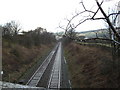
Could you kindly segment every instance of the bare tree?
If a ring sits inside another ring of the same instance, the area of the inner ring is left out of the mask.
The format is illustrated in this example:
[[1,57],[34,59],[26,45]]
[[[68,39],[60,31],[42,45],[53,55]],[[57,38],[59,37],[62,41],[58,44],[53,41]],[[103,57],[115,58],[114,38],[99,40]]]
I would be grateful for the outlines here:
[[[61,27],[63,26],[58,26],[61,28],[65,30],[66,37],[67,35],[68,37],[67,32],[71,29],[69,28],[75,29],[80,25],[88,20],[104,20],[108,25],[110,29],[110,39],[100,38],[92,38],[92,39],[90,38],[86,40],[86,39],[81,40],[83,41],[92,40],[92,41],[95,40],[100,39],[98,40],[103,40],[102,43],[105,39],[105,41],[110,41],[112,43],[113,47],[111,48],[113,51],[113,62],[112,60],[113,64],[112,62],[113,67],[112,71],[116,72],[114,71],[116,70],[118,74],[118,78],[120,78],[120,71],[119,73],[120,69],[120,60],[118,60],[118,56],[120,56],[120,35],[118,31],[117,31],[115,26],[116,20],[117,18],[120,13],[120,11],[112,12],[107,15],[102,7],[102,5],[104,1],[104,0],[102,2],[98,2],[98,0],[95,0],[95,2],[98,8],[97,9],[97,10],[92,11],[91,9],[87,9],[84,3],[83,2],[82,0],[80,3],[82,5],[83,9],[83,11],[77,13],[70,18],[72,19],[67,19],[68,22],[65,28]],[[79,19],[78,17],[82,15],[83,14],[85,13],[88,13],[88,15],[84,17],[81,20],[81,18]],[[111,82],[116,83],[118,87],[120,87],[120,83],[119,85],[120,80],[119,80],[115,82],[114,81],[114,79],[112,79],[113,81]],[[98,13],[101,13],[102,15],[102,17],[96,17]],[[77,18],[78,18],[78,23],[72,22]],[[114,20],[111,20],[112,19]],[[115,66],[117,67],[114,67]]]
[[16,35],[17,35],[21,29],[20,24],[14,21],[13,21],[6,23],[3,27],[3,33],[2,31],[3,36],[6,35],[13,35],[11,36]]
[[[100,4],[98,1],[99,0],[95,0],[96,4],[98,8],[96,11],[93,11],[86,8],[82,0],[80,3],[82,6],[84,10],[80,12],[76,12],[75,15],[72,16],[71,19],[66,19],[68,22],[65,28],[63,28],[63,27],[59,25],[59,27],[65,30],[66,37],[67,35],[68,37],[67,32],[68,31],[71,29],[75,29],[80,25],[86,21],[89,20],[105,20],[109,26],[113,33],[115,38],[118,38],[115,40],[120,41],[120,37],[118,32],[116,30],[114,26],[110,20],[110,17],[113,16],[117,17],[118,15],[119,13],[120,15],[120,12],[117,12],[111,13],[108,15],[106,14],[101,5],[103,4],[103,0]],[[73,21],[74,19],[85,13],[86,13],[87,11],[88,15],[79,20],[79,23],[75,24]],[[100,10],[101,13],[104,17],[95,18],[95,17]],[[115,19],[116,21],[116,18]]]
[[17,35],[21,29],[20,24],[14,21],[11,21],[11,24],[14,35]]
[[[106,40],[110,41],[114,48],[113,51],[115,57],[118,56],[119,56],[120,52],[120,35],[118,31],[116,30],[115,23],[118,16],[119,14],[120,16],[120,11],[112,12],[107,15],[102,7],[102,5],[104,2],[104,0],[103,0],[100,2],[97,1],[99,0],[95,0],[95,1],[97,8],[96,10],[88,9],[86,7],[83,1],[80,2],[81,6],[82,4],[83,10],[84,11],[76,12],[75,11],[75,15],[74,15],[69,19],[65,19],[67,20],[67,24],[65,28],[63,26],[59,25],[60,28],[65,30],[65,35],[68,37],[73,38],[69,36],[67,32],[70,32],[68,31],[72,29],[74,30],[80,25],[85,22],[89,20],[104,20],[108,25],[110,29],[109,34],[110,34],[110,38],[109,39],[103,38],[98,38],[96,39],[102,40]],[[96,17],[98,16],[96,15],[101,13],[103,15],[100,17]],[[77,18],[78,23],[77,24],[75,20],[75,22],[73,21]],[[80,18],[80,16],[82,16],[83,14],[83,18]],[[87,13],[87,14],[85,17],[84,15]],[[93,38],[93,40],[97,40],[95,39]],[[110,19],[112,18],[113,20]],[[92,39],[87,39],[90,40]]]

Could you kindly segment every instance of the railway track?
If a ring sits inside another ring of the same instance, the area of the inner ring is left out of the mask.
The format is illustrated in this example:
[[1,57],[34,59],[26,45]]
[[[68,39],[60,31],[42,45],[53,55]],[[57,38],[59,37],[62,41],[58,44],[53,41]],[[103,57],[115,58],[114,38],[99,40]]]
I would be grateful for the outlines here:
[[56,54],[55,62],[54,62],[51,74],[50,79],[48,84],[48,88],[51,88],[49,89],[54,88],[60,88],[60,83],[61,79],[60,81],[61,77],[61,44],[60,42],[58,50]]
[[[33,86],[37,86],[41,83],[47,82],[46,83],[44,86],[44,87],[49,89],[56,88],[60,88],[61,78],[61,42],[59,42],[56,46],[51,52],[48,56],[36,71],[29,80],[26,85]],[[48,77],[48,80],[46,80],[45,76]],[[48,70],[50,73],[47,73]]]
[[58,43],[56,46],[51,52],[40,66],[32,76],[29,80],[26,85],[33,86],[37,86],[37,85],[41,79],[43,75],[45,72],[45,71],[47,68],[53,56],[54,55],[56,50],[57,50],[58,46]]

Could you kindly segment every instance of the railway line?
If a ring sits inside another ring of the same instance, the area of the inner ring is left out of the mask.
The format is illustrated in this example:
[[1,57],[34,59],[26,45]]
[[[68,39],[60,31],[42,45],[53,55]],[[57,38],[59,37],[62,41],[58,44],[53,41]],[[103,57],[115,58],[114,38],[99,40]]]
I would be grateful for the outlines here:
[[62,64],[61,66],[62,62],[62,46],[61,42],[58,42],[58,43],[55,47],[50,53],[40,66],[35,72],[32,76],[28,81],[26,84],[27,85],[32,86],[43,87],[49,89],[55,89],[53,88],[57,89],[62,87],[61,84],[63,80],[62,79],[62,69],[61,71],[62,67],[61,69]]
[[62,44],[63,43],[59,42],[57,44],[49,54],[47,57],[37,69],[38,70],[34,71],[33,75],[29,75],[32,77],[28,78],[30,79],[26,78],[27,83],[25,83],[26,85],[17,84],[9,83],[1,84],[0,82],[0,87],[11,88],[9,87],[14,88],[29,88],[26,90],[30,89],[30,90],[32,89],[33,90],[34,88],[38,90],[44,90],[49,89],[47,90],[64,88],[69,88],[71,87],[69,82],[71,81],[69,80],[67,71],[68,71],[66,67],[67,67],[66,63],[66,59],[65,61],[62,48]]
[[58,43],[56,46],[51,52],[40,66],[32,76],[29,80],[26,85],[33,86],[37,86],[37,85],[41,79],[43,75],[44,74],[46,69],[47,69],[48,66],[51,61],[52,58],[55,53],[56,49],[57,51],[58,45]]
[[55,62],[54,62],[51,74],[50,79],[48,84],[48,88],[60,88],[61,74],[61,44],[60,42],[59,47],[56,54]]

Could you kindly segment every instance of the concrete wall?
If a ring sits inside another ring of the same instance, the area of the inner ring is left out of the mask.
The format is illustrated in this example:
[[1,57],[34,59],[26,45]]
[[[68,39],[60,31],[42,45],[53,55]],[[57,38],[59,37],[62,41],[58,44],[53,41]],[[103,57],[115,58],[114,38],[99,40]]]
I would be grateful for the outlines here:
[[[14,84],[16,83],[3,82],[0,81],[0,90],[3,88],[3,90],[26,90],[25,88],[27,88],[27,90],[43,90],[46,88],[40,87],[35,87],[26,85]],[[17,89],[15,89],[15,88],[16,88]]]

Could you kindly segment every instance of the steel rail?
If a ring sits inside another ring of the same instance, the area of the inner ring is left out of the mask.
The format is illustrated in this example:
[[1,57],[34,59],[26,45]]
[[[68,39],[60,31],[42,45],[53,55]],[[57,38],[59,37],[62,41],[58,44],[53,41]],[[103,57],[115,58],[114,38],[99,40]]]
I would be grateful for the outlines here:
[[55,53],[56,49],[57,51],[58,43],[56,46],[51,52],[40,66],[32,76],[29,80],[26,85],[33,86],[37,86],[37,85],[42,77],[42,76],[47,68],[52,58]]
[[60,41],[59,46],[58,51],[57,51],[54,64],[53,65],[53,66],[50,78],[48,84],[47,88],[50,89],[55,88],[56,89],[60,88],[61,74],[61,43]]

